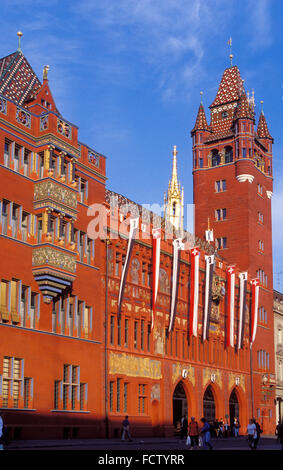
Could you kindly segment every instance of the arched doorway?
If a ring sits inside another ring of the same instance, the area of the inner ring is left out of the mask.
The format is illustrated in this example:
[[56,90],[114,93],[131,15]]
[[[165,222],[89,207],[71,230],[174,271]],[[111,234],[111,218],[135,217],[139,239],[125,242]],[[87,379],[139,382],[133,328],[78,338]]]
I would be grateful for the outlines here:
[[182,382],[179,382],[176,387],[174,391],[173,398],[173,422],[175,429],[179,430],[181,425],[181,420],[184,415],[188,416],[188,404],[186,395]]
[[229,401],[229,406],[230,422],[231,426],[233,425],[234,421],[234,420],[236,417],[239,421],[239,404],[237,395],[235,389],[232,390]]
[[208,422],[213,421],[214,423],[215,419],[215,404],[213,392],[211,386],[208,386],[205,392],[203,399],[203,413],[204,417]]

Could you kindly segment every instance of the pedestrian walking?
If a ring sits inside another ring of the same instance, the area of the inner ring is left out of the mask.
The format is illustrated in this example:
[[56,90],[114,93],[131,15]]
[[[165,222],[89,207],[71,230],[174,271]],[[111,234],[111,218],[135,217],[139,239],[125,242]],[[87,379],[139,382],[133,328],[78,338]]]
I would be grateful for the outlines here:
[[234,431],[234,436],[237,437],[239,436],[239,432],[240,426],[239,420],[236,418],[234,418],[234,423],[233,427]]
[[195,421],[195,417],[191,417],[191,420],[188,426],[188,435],[190,438],[191,442],[190,449],[193,449],[198,448],[199,440],[199,428],[198,423],[199,422]]
[[257,433],[256,426],[253,419],[250,419],[247,427],[247,431],[248,437],[249,447],[252,449],[254,449],[254,442],[257,437]]
[[256,449],[258,445],[258,443],[260,439],[260,435],[263,431],[260,426],[260,425],[256,420],[254,417],[253,421],[256,427],[257,435],[257,436],[254,440],[254,449]]
[[122,441],[125,441],[126,434],[129,441],[133,441],[132,440],[130,432],[130,423],[128,417],[129,416],[126,416],[122,423]]
[[223,437],[224,435],[224,422],[222,418],[220,418],[219,423],[219,430],[218,437]]
[[212,451],[213,447],[210,441],[211,440],[210,425],[205,419],[204,417],[200,419],[203,425],[201,429],[200,428],[200,433],[203,437],[203,447],[208,449]]
[[188,421],[186,416],[184,416],[181,421],[181,438],[186,438],[188,433]]

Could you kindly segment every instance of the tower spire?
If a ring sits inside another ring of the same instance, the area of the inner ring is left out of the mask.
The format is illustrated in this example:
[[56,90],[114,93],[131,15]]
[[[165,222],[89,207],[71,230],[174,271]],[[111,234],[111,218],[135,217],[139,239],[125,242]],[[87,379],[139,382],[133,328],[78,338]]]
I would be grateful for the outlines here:
[[181,190],[181,185],[178,180],[177,169],[177,155],[178,153],[176,145],[174,145],[172,155],[173,155],[172,168],[172,173],[171,180],[169,180],[167,196],[164,194],[165,212],[165,220],[170,222],[174,226],[176,230],[183,232],[183,220],[184,198],[184,194],[183,187]]

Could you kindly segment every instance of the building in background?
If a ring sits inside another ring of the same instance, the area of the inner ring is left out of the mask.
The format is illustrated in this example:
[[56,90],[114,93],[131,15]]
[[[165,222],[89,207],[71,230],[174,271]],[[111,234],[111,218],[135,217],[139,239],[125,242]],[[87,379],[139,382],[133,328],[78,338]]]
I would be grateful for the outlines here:
[[[178,430],[183,415],[232,421],[238,417],[244,430],[253,413],[260,419],[265,433],[273,433],[275,428],[273,319],[269,304],[272,283],[270,200],[272,177],[267,165],[271,160],[271,137],[267,135],[263,117],[255,140],[252,109],[239,89],[239,72],[234,66],[226,70],[214,106],[212,122],[208,127],[202,105],[193,131],[194,181],[197,239],[184,231],[182,241],[175,241],[179,229],[183,230],[183,195],[177,178],[176,147],[173,153],[173,171],[167,199],[169,210],[164,220],[121,195],[105,189],[106,173],[105,156],[79,141],[77,127],[65,119],[54,102],[48,80],[48,67],[44,68],[42,83],[38,78],[19,47],[16,52],[0,59],[0,170],[1,186],[0,248],[1,252],[0,287],[0,351],[1,409],[13,437],[35,438],[119,436],[124,415],[130,415],[134,435],[171,435]],[[236,110],[240,152],[245,138],[246,156],[235,151],[232,131],[221,122],[233,124],[232,110]],[[258,323],[253,323],[255,299],[250,281],[258,275],[261,281]],[[217,245],[203,241],[207,220],[211,215]],[[99,238],[94,237],[97,208],[103,212],[103,226]],[[250,360],[251,323],[258,326]],[[230,144],[229,157],[219,157],[223,141]],[[128,232],[129,218],[139,219],[133,232]],[[256,232],[265,245],[254,245]],[[255,153],[248,154],[248,142],[252,142]],[[217,150],[210,159],[208,151],[212,145]],[[231,141],[224,141],[227,132]],[[247,270],[244,283],[241,276]],[[139,238],[133,237],[138,228]],[[180,223],[175,225],[174,214]]]
[[276,422],[283,420],[283,335],[283,294],[275,290],[274,291],[274,332],[275,338],[274,342],[275,350],[275,359],[276,381]]
[[176,146],[174,146],[173,153],[173,157],[172,174],[170,182],[169,180],[167,195],[165,192],[164,199],[164,214],[165,220],[172,224],[175,230],[181,234],[183,234],[184,226],[184,191],[183,186],[181,189],[181,184],[178,180],[177,169],[177,151]]

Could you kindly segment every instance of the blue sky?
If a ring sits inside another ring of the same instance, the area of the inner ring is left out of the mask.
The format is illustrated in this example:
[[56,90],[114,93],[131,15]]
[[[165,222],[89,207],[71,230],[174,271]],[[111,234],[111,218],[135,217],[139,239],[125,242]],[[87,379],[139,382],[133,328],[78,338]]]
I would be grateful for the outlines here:
[[206,109],[213,102],[224,69],[229,66],[228,37],[232,37],[234,58],[233,63],[239,66],[246,90],[255,91],[257,118],[260,110],[260,100],[264,101],[264,110],[270,131],[274,138],[274,184],[273,211],[274,287],[283,290],[283,248],[281,243],[283,194],[282,178],[283,174],[283,139],[282,132],[283,86],[282,54],[283,4],[280,0],[144,0],[48,0],[1,0],[0,26],[3,38],[0,45],[0,57],[17,50],[17,30],[23,31],[22,50],[41,80],[44,65],[50,65],[49,78],[50,84],[57,106],[65,118],[79,126],[79,139],[108,157],[107,163],[108,187],[139,203],[163,203],[163,195],[167,188],[171,170],[171,153],[174,144],[178,149],[178,173],[185,191],[185,203],[192,203],[191,144],[190,131],[193,127],[200,99],[200,91],[204,91],[203,100]]

